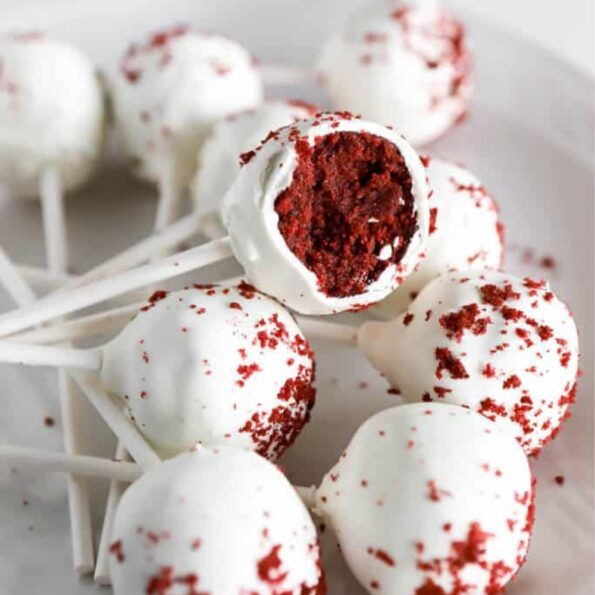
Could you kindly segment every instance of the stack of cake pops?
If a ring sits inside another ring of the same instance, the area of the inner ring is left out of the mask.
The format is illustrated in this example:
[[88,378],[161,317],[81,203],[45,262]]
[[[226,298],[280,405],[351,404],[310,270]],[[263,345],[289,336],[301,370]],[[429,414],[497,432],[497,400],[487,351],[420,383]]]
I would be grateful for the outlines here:
[[[514,578],[527,557],[533,527],[535,487],[529,460],[557,435],[577,392],[578,336],[571,313],[546,282],[503,273],[504,235],[498,204],[480,180],[463,166],[417,151],[464,118],[472,90],[471,59],[463,26],[435,1],[402,2],[381,1],[354,15],[324,46],[316,74],[335,111],[326,111],[300,100],[266,99],[260,69],[248,51],[232,39],[184,25],[171,25],[130,46],[102,89],[92,68],[77,50],[38,34],[4,36],[0,42],[0,181],[13,197],[41,195],[50,270],[66,274],[66,230],[62,193],[87,182],[100,157],[105,126],[102,92],[109,94],[122,151],[136,175],[158,185],[158,199],[153,228],[144,240],[38,299],[12,260],[0,248],[0,279],[20,307],[0,315],[0,362],[54,367],[88,399],[119,440],[115,461],[81,455],[71,440],[77,429],[73,418],[63,454],[0,445],[0,463],[112,480],[97,558],[87,544],[83,557],[81,534],[90,532],[89,507],[70,490],[76,569],[114,587],[116,595],[144,593],[322,595],[329,590],[313,515],[332,527],[350,571],[367,592],[399,595],[496,594]],[[408,403],[378,412],[360,426],[338,460],[315,487],[294,486],[275,463],[316,416],[316,364],[311,338],[333,340],[337,350],[354,346]],[[209,284],[193,282],[171,291],[164,283],[232,257],[243,267],[242,277]],[[80,311],[115,298],[130,301],[123,306],[82,315]],[[180,251],[178,246],[200,232],[211,240]],[[94,348],[76,346],[79,339],[102,337]],[[189,193],[192,214],[178,218]],[[336,322],[334,315],[351,312],[349,324]],[[32,130],[43,133],[31,144]]]

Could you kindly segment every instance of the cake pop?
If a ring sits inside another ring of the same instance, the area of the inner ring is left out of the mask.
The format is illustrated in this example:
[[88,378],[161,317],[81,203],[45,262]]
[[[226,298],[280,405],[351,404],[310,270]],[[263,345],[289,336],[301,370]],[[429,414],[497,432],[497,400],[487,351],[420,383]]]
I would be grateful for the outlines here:
[[215,448],[201,448],[179,455],[147,473],[126,491],[116,512],[112,541],[110,563],[114,592],[118,595],[137,593],[180,592],[230,594],[253,594],[322,595],[325,591],[316,530],[306,508],[286,478],[276,467],[252,452],[222,446]]
[[428,284],[402,315],[389,323],[367,322],[358,330],[359,345],[372,363],[407,400],[455,403],[479,412],[516,437],[528,454],[536,453],[556,435],[575,395],[578,364],[578,339],[575,324],[567,308],[552,292],[547,283],[488,270],[446,273]]
[[309,417],[315,394],[312,384],[314,378],[313,353],[291,315],[279,304],[244,282],[237,286],[195,286],[173,293],[158,291],[116,338],[102,347],[88,350],[55,348],[23,344],[12,341],[0,342],[0,360],[33,364],[99,370],[102,387],[121,402],[131,420],[153,447],[163,456],[171,456],[198,443],[210,445],[226,443],[255,451],[274,460],[294,441]]
[[0,35],[0,184],[6,187],[10,196],[18,199],[41,196],[48,263],[54,272],[62,272],[66,267],[67,259],[63,193],[76,189],[89,178],[99,158],[102,145],[104,126],[104,105],[102,91],[94,67],[78,49],[68,44],[52,39],[41,33],[25,33]]
[[413,271],[425,247],[429,228],[429,215],[425,170],[417,154],[401,136],[381,126],[358,119],[349,114],[321,114],[314,119],[303,121],[273,133],[259,147],[242,156],[244,165],[227,195],[224,204],[224,218],[229,236],[152,263],[73,290],[50,296],[28,307],[0,316],[0,336],[4,336],[145,286],[177,276],[234,255],[244,266],[247,279],[262,291],[302,314],[326,314],[368,307],[385,297]]
[[358,429],[340,460],[327,474],[316,493],[316,508],[334,529],[350,569],[368,592],[391,595],[488,594],[499,592],[515,575],[524,561],[530,541],[534,513],[532,478],[527,459],[517,442],[482,416],[454,405],[414,404],[391,408],[372,417]]
[[202,218],[201,229],[211,238],[223,237],[227,234],[220,217],[223,198],[232,184],[240,169],[240,155],[257,146],[270,132],[303,119],[311,118],[320,110],[305,102],[289,100],[270,100],[255,108],[238,114],[228,116],[216,123],[212,131],[199,152],[198,167],[192,189],[196,211]]
[[466,114],[472,90],[470,54],[463,26],[435,0],[381,0],[372,4],[367,4],[350,16],[340,31],[328,41],[321,56],[320,67],[323,83],[337,109],[348,109],[369,119],[393,126],[416,146],[431,142],[444,133]]
[[238,43],[222,35],[200,32],[185,25],[176,25],[148,35],[143,41],[130,45],[112,79],[113,100],[117,125],[133,170],[140,176],[158,184],[160,188],[160,200],[156,222],[158,228],[165,226],[174,218],[181,190],[189,183],[196,169],[196,154],[215,121],[232,113],[255,107],[263,100],[263,85],[259,71],[251,55]]
[[430,190],[430,231],[424,257],[416,270],[405,280],[403,284],[377,306],[377,310],[386,316],[392,318],[401,313],[424,286],[439,274],[452,270],[482,269],[487,268],[497,269],[503,262],[504,236],[503,227],[499,219],[499,207],[480,180],[462,166],[441,159],[426,157],[422,158],[426,166]]

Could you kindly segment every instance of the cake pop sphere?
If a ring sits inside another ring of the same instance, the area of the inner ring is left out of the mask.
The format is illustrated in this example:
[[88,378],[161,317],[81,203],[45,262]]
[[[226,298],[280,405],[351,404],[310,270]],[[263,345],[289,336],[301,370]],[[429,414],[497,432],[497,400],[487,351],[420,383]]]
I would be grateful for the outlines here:
[[503,227],[499,220],[499,210],[497,204],[479,179],[463,167],[441,159],[424,157],[422,161],[426,162],[430,191],[430,230],[425,255],[418,267],[399,288],[378,305],[378,309],[382,314],[392,318],[402,312],[425,285],[438,275],[453,270],[499,268],[503,258],[504,245],[503,238]]
[[530,468],[526,457],[516,441],[478,414],[453,405],[415,404],[391,408],[372,417],[359,428],[339,462],[326,476],[317,493],[317,507],[335,530],[343,553],[351,570],[369,593],[385,593],[389,595],[496,594],[510,581],[524,561],[530,540],[533,517],[533,489]]
[[196,211],[204,216],[202,228],[210,237],[214,238],[226,235],[221,216],[223,198],[231,185],[240,168],[240,155],[257,146],[270,132],[282,127],[312,116],[319,110],[311,105],[300,101],[270,100],[255,108],[226,118],[218,122],[199,153],[198,168],[193,187],[193,192]]
[[417,154],[401,136],[382,126],[361,120],[347,113],[322,114],[272,133],[258,148],[242,155],[243,166],[224,200],[224,218],[236,257],[244,267],[247,277],[258,287],[297,311],[307,314],[326,314],[365,307],[377,302],[399,285],[415,267],[425,246],[429,227],[429,217],[425,171]]
[[274,300],[256,291],[252,286],[243,283],[235,287],[197,286],[169,294],[157,292],[149,303],[104,350],[101,379],[108,392],[122,399],[128,413],[140,430],[162,455],[171,456],[196,444],[226,444],[254,450],[273,460],[293,442],[309,418],[315,394],[312,384],[314,378],[313,355],[309,345],[289,313]]
[[58,168],[64,190],[70,190],[85,182],[93,170],[101,150],[104,126],[104,104],[102,91],[94,67],[78,49],[65,43],[53,40],[41,33],[9,34],[0,36],[0,185],[5,186],[11,196],[29,198],[38,197],[40,176],[49,165]]
[[308,512],[295,491],[281,472],[276,467],[254,453],[222,446],[213,449],[201,448],[178,456],[157,466],[143,476],[126,491],[117,510],[113,529],[110,562],[111,574],[115,595],[127,595],[146,593],[215,594],[228,595],[253,594],[322,595],[324,591],[316,531]]
[[394,0],[382,0],[371,5],[367,4],[349,18],[341,31],[328,41],[322,54],[320,67],[325,86],[336,108],[349,110],[361,114],[366,118],[393,126],[415,145],[425,144],[440,136],[465,115],[471,94],[470,56],[463,27],[435,0],[413,0],[409,2]]
[[491,271],[468,271],[444,274],[430,283],[399,318],[387,323],[365,323],[360,332],[360,345],[375,367],[410,401],[433,401],[458,404],[481,413],[517,438],[528,454],[536,453],[558,432],[575,394],[578,363],[578,340],[575,324],[567,308],[551,291],[545,282],[518,278],[508,274]]
[[132,164],[137,174],[157,182],[164,174],[164,166],[172,167],[180,186],[189,183],[195,171],[197,150],[215,121],[237,111],[253,108],[262,101],[263,86],[260,74],[250,54],[236,42],[220,35],[197,32],[186,26],[174,26],[151,35],[141,43],[131,45],[123,59],[113,81],[114,102],[116,121]]

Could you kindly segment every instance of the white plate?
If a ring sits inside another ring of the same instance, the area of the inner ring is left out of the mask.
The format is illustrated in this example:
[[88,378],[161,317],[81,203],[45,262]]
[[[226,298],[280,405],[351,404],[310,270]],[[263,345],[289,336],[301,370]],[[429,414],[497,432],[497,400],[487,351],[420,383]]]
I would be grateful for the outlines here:
[[[528,562],[508,592],[514,595],[585,595],[593,591],[593,286],[592,82],[546,52],[483,23],[467,19],[476,45],[478,89],[470,119],[431,148],[433,153],[464,162],[483,179],[501,203],[510,248],[506,264],[511,271],[551,277],[556,291],[571,305],[581,332],[584,374],[573,416],[558,440],[533,462],[539,485],[536,533]],[[81,45],[103,68],[112,64],[130,38],[146,30],[172,21],[191,21],[206,29],[221,30],[244,41],[260,59],[311,64],[323,38],[345,6],[358,3],[352,0],[249,0],[167,0],[104,0],[100,2],[63,0],[22,2],[0,0],[3,27],[17,25],[31,29],[43,28]],[[0,471],[0,594],[91,593],[95,588],[88,579],[78,579],[72,571],[64,477],[38,477]],[[317,347],[319,400],[311,423],[283,463],[291,479],[299,483],[316,482],[330,466],[360,422],[373,413],[396,402],[387,387],[358,353],[321,343]],[[149,230],[154,204],[151,189],[132,180],[124,171],[111,167],[96,178],[91,186],[68,204],[75,269],[81,270],[130,244]],[[0,441],[60,449],[60,429],[43,426],[46,414],[59,419],[54,372],[0,366]],[[0,243],[22,263],[43,263],[39,206],[0,200]],[[343,565],[328,531],[323,537],[331,595],[363,594]],[[111,456],[113,445],[110,435],[94,416],[86,432],[90,451]],[[542,269],[522,259],[523,246],[533,248],[537,256],[552,255],[560,265],[553,271]],[[97,483],[97,532],[99,528],[105,485]],[[230,268],[202,272],[200,279],[229,274]],[[321,100],[316,90],[302,89],[299,94],[306,99]],[[564,474],[566,483],[560,488],[553,479]],[[7,309],[10,303],[1,296],[0,308]]]

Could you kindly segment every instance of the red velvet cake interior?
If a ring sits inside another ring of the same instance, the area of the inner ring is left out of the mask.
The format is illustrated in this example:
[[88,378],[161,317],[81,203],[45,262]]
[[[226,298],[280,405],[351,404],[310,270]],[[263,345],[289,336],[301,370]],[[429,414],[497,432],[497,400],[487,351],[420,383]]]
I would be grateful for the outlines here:
[[[402,156],[396,146],[388,140],[366,132],[336,132],[319,138],[313,147],[304,139],[297,140],[298,161],[291,185],[278,196],[275,203],[275,209],[279,217],[278,227],[288,246],[301,262],[317,276],[320,289],[327,295],[333,297],[347,297],[365,292],[367,286],[376,280],[389,265],[399,263],[406,251],[417,226],[411,178]],[[385,246],[393,247],[398,237],[397,247],[389,251]]]

